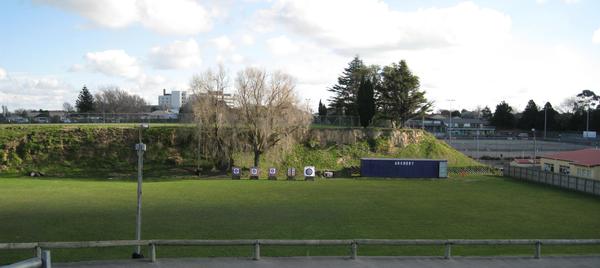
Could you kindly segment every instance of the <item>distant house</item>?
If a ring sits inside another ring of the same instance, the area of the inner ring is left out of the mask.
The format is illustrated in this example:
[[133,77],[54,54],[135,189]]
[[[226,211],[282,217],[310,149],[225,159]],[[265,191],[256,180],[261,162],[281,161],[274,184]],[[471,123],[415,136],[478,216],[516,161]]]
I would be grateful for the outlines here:
[[600,149],[591,148],[589,149],[584,149],[580,150],[563,152],[542,156],[540,161],[541,167],[543,170],[557,173],[571,175],[585,178],[600,179]]
[[515,159],[509,163],[511,166],[522,167],[528,167],[526,168],[533,167],[537,167],[539,163],[539,161],[531,159],[521,159],[517,158]]

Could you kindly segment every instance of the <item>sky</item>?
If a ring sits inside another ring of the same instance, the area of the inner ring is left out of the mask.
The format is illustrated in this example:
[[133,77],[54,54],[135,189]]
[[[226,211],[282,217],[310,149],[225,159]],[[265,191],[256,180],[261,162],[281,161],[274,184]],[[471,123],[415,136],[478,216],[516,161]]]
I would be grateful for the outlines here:
[[405,59],[413,72],[420,77],[421,87],[437,109],[473,109],[487,105],[494,110],[495,105],[504,100],[518,110],[522,110],[530,98],[540,105],[548,101],[556,106],[585,89],[600,92],[600,0],[500,0],[496,1],[404,0],[269,0],[2,0],[0,6],[0,104],[14,110],[19,108],[61,110],[64,102],[73,103],[84,84],[94,93],[105,87],[114,86],[143,97],[151,104],[156,104],[163,88],[169,90],[187,90],[193,75],[223,63],[233,79],[238,71],[250,65],[270,71],[281,70],[295,76],[300,97],[315,110],[320,99],[326,104],[331,95],[326,89],[336,83],[337,78],[356,54],[367,64],[387,65]]

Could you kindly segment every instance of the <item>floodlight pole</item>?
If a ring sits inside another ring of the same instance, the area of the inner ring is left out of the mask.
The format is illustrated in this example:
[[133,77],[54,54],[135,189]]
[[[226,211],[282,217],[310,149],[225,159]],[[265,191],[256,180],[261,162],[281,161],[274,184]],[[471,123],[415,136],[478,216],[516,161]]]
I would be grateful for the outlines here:
[[[136,240],[141,240],[141,230],[142,218],[141,214],[142,206],[142,193],[143,171],[143,157],[146,146],[142,142],[142,131],[144,128],[148,128],[148,124],[140,124],[139,129],[139,143],[135,145],[138,157],[138,165],[137,198],[137,202],[136,225]],[[132,258],[136,259],[139,258],[143,258],[143,254],[141,252],[141,246],[137,245],[134,253],[132,254]]]
[[533,136],[534,147],[533,150],[533,159],[532,164],[535,164],[535,161],[537,157],[537,151],[536,153],[537,149],[536,138],[535,128],[532,128]]
[[547,124],[547,107],[545,104],[544,111],[544,136],[544,140],[546,140]]
[[450,143],[452,139],[452,107],[452,102],[456,101],[453,99],[448,99],[447,101],[451,102],[450,103],[449,120],[449,132],[448,136]]

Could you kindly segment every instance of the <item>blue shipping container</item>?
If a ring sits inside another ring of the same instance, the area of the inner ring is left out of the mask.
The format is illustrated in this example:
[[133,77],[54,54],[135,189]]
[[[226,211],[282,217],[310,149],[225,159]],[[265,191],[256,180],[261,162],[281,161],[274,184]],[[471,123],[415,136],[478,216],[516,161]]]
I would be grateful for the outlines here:
[[360,170],[362,177],[378,177],[401,178],[447,178],[447,160],[415,159],[375,158],[362,158]]

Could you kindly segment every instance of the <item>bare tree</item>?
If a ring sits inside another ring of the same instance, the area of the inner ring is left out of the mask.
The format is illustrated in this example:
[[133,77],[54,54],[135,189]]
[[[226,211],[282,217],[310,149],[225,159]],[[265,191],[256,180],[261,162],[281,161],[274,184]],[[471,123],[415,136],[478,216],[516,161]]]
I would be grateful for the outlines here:
[[63,110],[65,110],[67,112],[74,112],[75,110],[73,106],[73,105],[68,102],[64,102],[63,105]]
[[95,108],[97,112],[108,113],[136,113],[145,112],[148,104],[143,98],[137,95],[129,93],[117,87],[106,87],[101,89],[99,93],[95,94]]
[[190,87],[193,93],[191,99],[198,130],[198,138],[199,142],[198,147],[204,145],[204,151],[208,158],[213,161],[213,168],[215,168],[223,170],[233,165],[233,156],[238,146],[237,138],[238,118],[232,108],[227,106],[224,99],[224,92],[230,86],[229,77],[223,66],[220,66],[216,72],[210,69],[198,75],[194,75],[190,83]]
[[244,127],[243,134],[247,143],[252,149],[254,153],[254,165],[259,166],[260,156],[281,141],[295,133],[306,129],[310,123],[310,113],[302,108],[295,92],[295,81],[291,76],[282,72],[275,72],[268,74],[263,70],[250,67],[239,72],[236,79],[236,104],[240,111],[241,120]]

